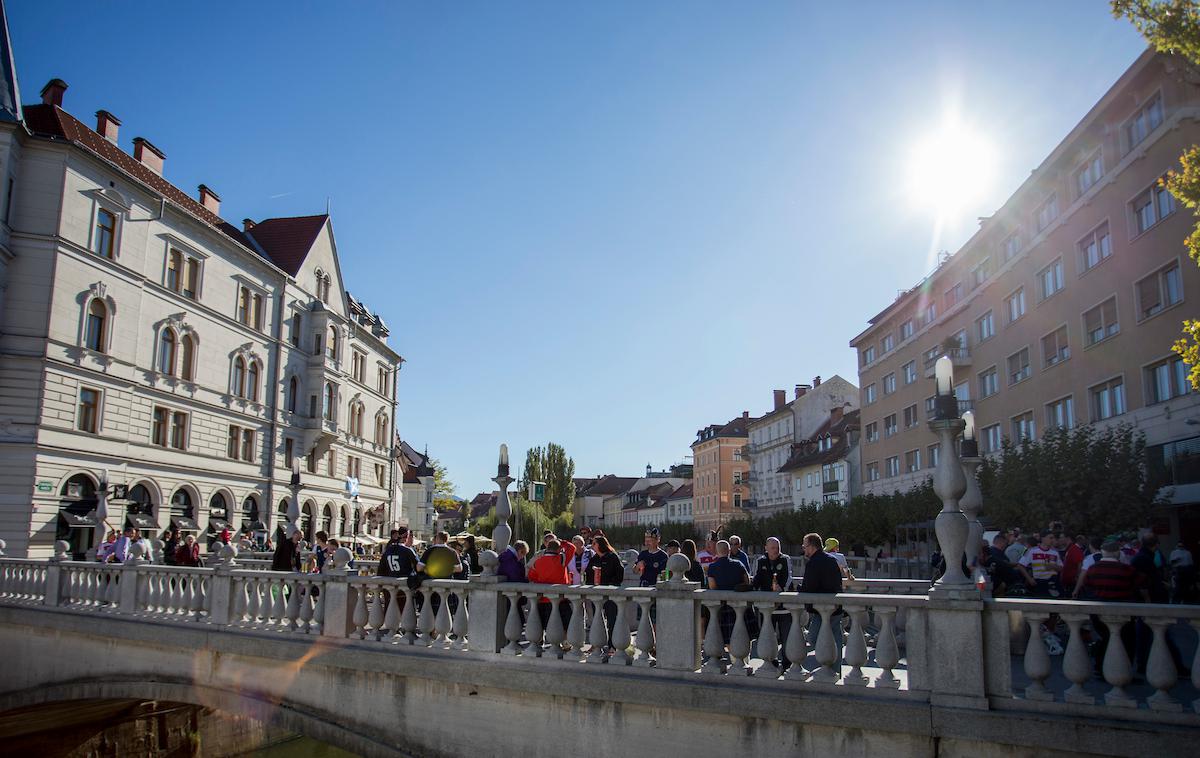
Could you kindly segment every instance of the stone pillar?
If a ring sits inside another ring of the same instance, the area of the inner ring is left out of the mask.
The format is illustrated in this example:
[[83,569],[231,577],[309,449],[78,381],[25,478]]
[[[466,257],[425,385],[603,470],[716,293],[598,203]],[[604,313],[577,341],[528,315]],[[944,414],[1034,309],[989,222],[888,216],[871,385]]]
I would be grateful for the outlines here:
[[62,569],[62,562],[66,559],[69,545],[66,541],[60,540],[54,543],[54,555],[49,560],[47,568],[45,591],[43,605],[53,607],[61,605],[63,595],[62,586],[65,575]]
[[500,448],[500,457],[497,476],[491,480],[499,486],[499,491],[495,508],[496,522],[492,535],[493,543],[492,549],[498,554],[503,552],[509,546],[512,536],[512,530],[507,521],[512,513],[507,489],[514,480],[510,475],[507,446],[503,443]]
[[217,626],[227,626],[230,620],[233,592],[232,570],[234,569],[237,549],[234,545],[230,544],[221,547],[218,553],[218,560],[214,567],[209,590],[209,622]]
[[983,504],[981,491],[977,479],[977,472],[982,463],[982,458],[966,454],[968,446],[977,448],[976,442],[964,440],[964,456],[961,462],[966,483],[966,489],[959,503],[968,521],[968,537],[965,555],[967,566],[973,570],[978,567],[978,557],[983,535],[983,527],[979,517]]
[[928,426],[940,439],[940,458],[933,477],[934,490],[943,503],[943,509],[935,517],[935,530],[941,553],[945,560],[946,571],[929,592],[948,591],[974,587],[971,579],[962,572],[961,563],[969,536],[968,518],[959,507],[959,501],[965,492],[967,483],[959,458],[956,441],[965,424],[960,418],[939,418],[928,422]]
[[134,614],[137,610],[138,588],[144,577],[139,569],[143,562],[140,552],[131,553],[131,558],[121,565],[120,570],[119,597],[118,606],[119,612],[123,614]]
[[684,581],[684,575],[691,565],[687,557],[678,553],[669,557],[667,567],[672,579],[657,584],[654,593],[656,612],[655,658],[659,669],[691,672],[700,668],[700,622],[695,600],[695,591],[701,588],[699,583]]
[[[504,578],[495,575],[493,566],[491,575],[470,576],[467,597],[470,611],[468,621],[468,650],[490,653],[498,653],[506,641],[503,630],[505,621],[506,604],[500,591],[504,584]],[[486,557],[494,561],[494,554]],[[485,556],[481,555],[481,563]]]
[[329,578],[321,586],[321,598],[317,601],[323,603],[323,621],[320,635],[338,638],[349,638],[354,630],[353,607],[350,598],[350,587],[348,581],[349,572],[348,565],[353,556],[347,547],[339,547],[322,572]]
[[[930,703],[939,706],[988,709],[987,688],[989,658],[994,662],[997,656],[989,656],[984,646],[984,607],[978,592],[972,587],[966,590],[945,590],[939,593],[931,592],[924,614],[910,614],[906,637],[908,644],[910,675],[910,687],[930,690]],[[992,645],[1007,644],[991,632]],[[1002,660],[1008,662],[1007,650],[1000,650]],[[917,660],[921,671],[912,671]]]

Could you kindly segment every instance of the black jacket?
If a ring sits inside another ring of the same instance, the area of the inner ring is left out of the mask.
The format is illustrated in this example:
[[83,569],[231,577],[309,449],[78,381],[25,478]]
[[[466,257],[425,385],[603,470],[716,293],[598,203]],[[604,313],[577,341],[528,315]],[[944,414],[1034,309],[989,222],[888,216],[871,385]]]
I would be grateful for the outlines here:
[[781,553],[775,561],[771,561],[767,555],[760,556],[757,561],[755,573],[752,580],[752,586],[754,590],[763,591],[773,591],[773,580],[778,583],[779,591],[788,591],[788,586],[791,582],[790,569],[790,556]]
[[[619,556],[614,552],[594,555],[588,564],[589,574],[586,578],[587,583],[593,585],[622,586],[624,570]],[[600,571],[600,580],[596,582],[594,571],[598,567]]]
[[291,538],[285,538],[280,541],[273,555],[271,569],[275,571],[300,571],[301,554],[296,543]]
[[842,591],[842,578],[840,568],[836,560],[822,550],[815,553],[807,560],[804,574],[797,592],[806,593],[823,593],[834,594]]

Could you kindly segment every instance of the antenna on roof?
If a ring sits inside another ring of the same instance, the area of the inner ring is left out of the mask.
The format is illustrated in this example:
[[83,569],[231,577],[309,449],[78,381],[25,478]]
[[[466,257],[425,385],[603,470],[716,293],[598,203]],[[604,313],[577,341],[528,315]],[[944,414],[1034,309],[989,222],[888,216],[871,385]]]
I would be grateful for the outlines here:
[[329,196],[327,196],[326,211],[326,215],[330,215],[331,211],[331,200]]

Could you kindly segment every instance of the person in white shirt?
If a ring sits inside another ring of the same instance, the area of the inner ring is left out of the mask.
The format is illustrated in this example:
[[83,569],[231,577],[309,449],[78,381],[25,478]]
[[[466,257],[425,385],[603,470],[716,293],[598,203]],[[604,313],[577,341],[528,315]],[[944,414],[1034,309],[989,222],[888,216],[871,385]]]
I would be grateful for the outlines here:
[[825,552],[837,562],[842,574],[843,579],[854,580],[855,578],[849,569],[845,556],[838,551],[840,544],[836,538],[831,537],[825,540]]

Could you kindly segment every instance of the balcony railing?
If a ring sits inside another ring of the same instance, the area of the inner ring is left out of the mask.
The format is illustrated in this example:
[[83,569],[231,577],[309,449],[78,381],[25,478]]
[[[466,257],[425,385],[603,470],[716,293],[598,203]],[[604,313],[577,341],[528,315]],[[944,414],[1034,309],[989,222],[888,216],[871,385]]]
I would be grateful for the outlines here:
[[823,494],[830,494],[840,492],[842,481],[834,480],[832,481],[823,482],[822,489]]
[[930,378],[934,376],[934,372],[937,360],[944,355],[950,358],[954,367],[967,367],[972,365],[972,359],[970,349],[966,347],[960,347],[947,350],[941,350],[935,355],[926,358],[924,365],[926,378]]

